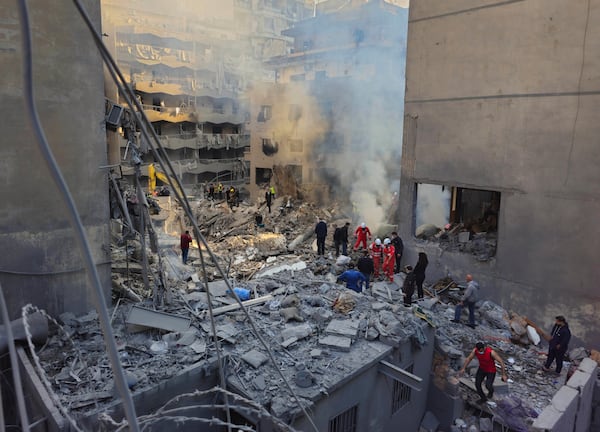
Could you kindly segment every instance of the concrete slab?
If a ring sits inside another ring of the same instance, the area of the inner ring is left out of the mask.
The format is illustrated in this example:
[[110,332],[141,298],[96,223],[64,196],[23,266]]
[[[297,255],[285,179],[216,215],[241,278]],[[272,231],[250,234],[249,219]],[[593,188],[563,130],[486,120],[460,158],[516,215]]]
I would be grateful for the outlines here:
[[578,368],[578,370],[591,374],[595,373],[596,370],[598,366],[597,362],[593,360],[590,358],[586,358],[584,359],[583,359]]
[[189,329],[192,319],[184,317],[148,309],[137,306],[133,306],[130,311],[126,321],[131,331],[143,331],[148,328],[156,328],[174,332],[184,332]]
[[329,324],[325,330],[326,334],[330,335],[334,335],[348,337],[353,339],[357,339],[359,323],[360,322],[351,320],[339,320],[333,319]]
[[257,369],[268,361],[268,357],[264,354],[256,350],[251,350],[241,356],[241,359],[248,363],[256,369]]
[[329,335],[319,339],[319,345],[346,352],[349,351],[352,343],[351,338]]

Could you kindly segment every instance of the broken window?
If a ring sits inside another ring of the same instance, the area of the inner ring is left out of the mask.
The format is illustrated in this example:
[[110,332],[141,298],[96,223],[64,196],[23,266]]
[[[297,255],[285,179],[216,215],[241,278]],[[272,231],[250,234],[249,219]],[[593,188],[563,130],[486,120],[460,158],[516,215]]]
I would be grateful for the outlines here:
[[422,239],[439,242],[441,247],[448,250],[454,250],[471,253],[476,256],[479,261],[486,261],[491,257],[495,256],[501,197],[500,192],[443,185],[423,184],[417,184],[417,191],[415,236]]
[[265,155],[270,156],[275,155],[278,151],[278,143],[274,141],[269,138],[262,138],[262,150]]
[[258,186],[259,185],[266,183],[268,184],[270,182],[272,175],[272,169],[268,168],[258,168],[258,166],[255,170],[255,178],[256,178],[255,182]]
[[356,432],[357,428],[357,419],[358,405],[356,405],[343,412],[329,421],[328,432]]
[[257,120],[259,122],[265,122],[272,118],[272,107],[269,105],[262,105],[259,112]]
[[292,104],[290,106],[289,104],[288,116],[288,120],[294,122],[298,121],[301,118],[302,114],[302,105]]
[[289,146],[290,152],[303,152],[303,141],[300,139],[289,139]]

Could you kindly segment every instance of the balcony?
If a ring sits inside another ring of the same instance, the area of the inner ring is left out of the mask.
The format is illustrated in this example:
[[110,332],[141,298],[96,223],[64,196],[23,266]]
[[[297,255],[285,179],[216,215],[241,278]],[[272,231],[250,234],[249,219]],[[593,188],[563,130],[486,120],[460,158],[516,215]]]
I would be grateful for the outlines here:
[[228,112],[219,108],[196,108],[188,106],[176,107],[166,107],[154,105],[147,105],[143,104],[143,109],[150,122],[166,121],[172,123],[188,122],[197,123],[206,123],[221,124],[225,123],[234,124],[241,124],[245,122],[246,118],[245,113],[235,112]]
[[[235,149],[250,147],[250,134],[203,134],[185,133],[176,135],[158,135],[162,145],[167,149],[172,150],[177,150],[187,148],[195,150],[204,149],[208,150],[213,149],[224,149],[228,150],[232,148]],[[124,139],[121,142],[121,147],[125,148],[128,142]]]

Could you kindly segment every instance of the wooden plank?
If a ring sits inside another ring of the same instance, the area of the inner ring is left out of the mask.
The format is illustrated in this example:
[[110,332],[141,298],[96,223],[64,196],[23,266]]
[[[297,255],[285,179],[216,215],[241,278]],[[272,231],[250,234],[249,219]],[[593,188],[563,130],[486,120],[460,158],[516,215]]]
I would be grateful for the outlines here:
[[[237,303],[229,305],[213,309],[213,315],[215,316],[221,314],[239,309],[240,305]],[[273,295],[268,295],[256,299],[248,300],[241,303],[246,307],[264,303],[273,299]]]

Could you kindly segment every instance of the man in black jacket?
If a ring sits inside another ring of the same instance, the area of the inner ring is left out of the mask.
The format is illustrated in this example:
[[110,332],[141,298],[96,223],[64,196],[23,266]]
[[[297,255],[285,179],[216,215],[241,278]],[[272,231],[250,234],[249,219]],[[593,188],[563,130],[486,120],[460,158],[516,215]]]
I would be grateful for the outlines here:
[[571,337],[571,332],[564,316],[560,315],[555,318],[556,320],[551,332],[550,336],[546,337],[549,341],[549,347],[546,362],[542,369],[547,372],[550,371],[550,366],[556,358],[556,373],[559,375],[562,369],[564,355],[567,351],[569,342]]
[[400,263],[403,253],[403,243],[401,238],[399,237],[397,232],[391,232],[391,242],[394,247],[395,251],[395,273],[399,273],[401,269]]
[[374,265],[373,260],[369,255],[368,251],[365,250],[362,257],[358,260],[357,264],[357,268],[366,278],[365,291],[369,290],[369,284],[370,278],[373,273],[374,269]]
[[407,266],[406,269],[408,272],[403,284],[402,290],[404,294],[404,306],[410,307],[412,302],[412,297],[414,293],[415,289],[416,281],[416,275],[414,274],[412,266]]
[[342,228],[336,226],[338,225],[334,224],[333,225],[334,231],[333,238],[336,254],[336,258],[337,256],[338,258],[340,249],[342,232]]
[[321,218],[317,224],[315,228],[315,233],[317,237],[317,241],[318,255],[324,255],[325,247],[325,242],[327,234],[327,226],[324,220]]
[[348,222],[346,222],[343,227],[340,228],[341,232],[340,236],[340,240],[342,248],[342,254],[347,256],[348,255],[347,251],[348,241],[348,228],[351,224]]

